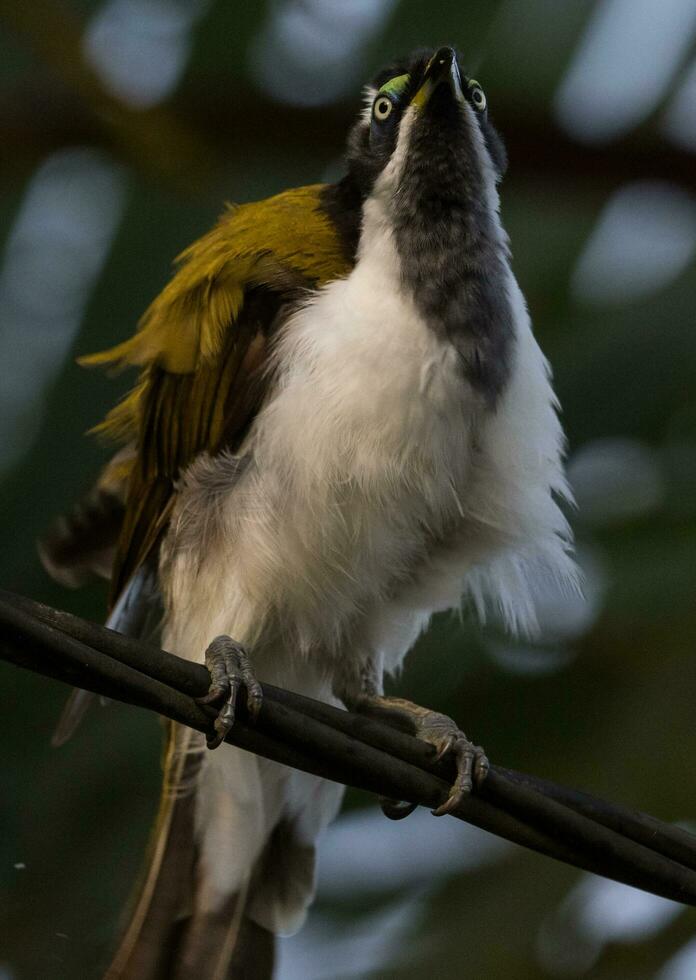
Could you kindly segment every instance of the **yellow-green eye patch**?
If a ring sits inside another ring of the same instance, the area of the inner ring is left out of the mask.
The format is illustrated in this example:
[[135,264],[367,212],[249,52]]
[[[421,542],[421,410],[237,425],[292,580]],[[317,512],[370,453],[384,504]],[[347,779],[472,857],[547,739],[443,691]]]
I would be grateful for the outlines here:
[[410,76],[406,74],[394,77],[388,81],[378,89],[380,95],[384,94],[397,100],[404,92],[409,82]]

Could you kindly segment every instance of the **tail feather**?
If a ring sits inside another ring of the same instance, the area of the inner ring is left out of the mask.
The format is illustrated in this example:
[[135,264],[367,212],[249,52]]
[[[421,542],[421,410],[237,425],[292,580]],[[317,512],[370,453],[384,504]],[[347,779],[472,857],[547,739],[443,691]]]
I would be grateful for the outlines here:
[[225,980],[232,975],[229,971],[232,958],[240,937],[242,924],[245,920],[244,910],[246,905],[247,889],[233,895],[215,912],[203,911],[197,902],[193,916],[187,921],[180,937],[171,973],[172,980],[218,980]]
[[193,743],[198,734],[171,724],[165,754],[164,788],[150,845],[146,871],[141,883],[128,925],[116,954],[105,976],[105,980],[151,979],[172,977],[170,953],[180,944],[181,925],[191,914],[195,860],[194,830],[195,780],[201,761],[201,754]]
[[115,956],[103,980],[267,980],[272,978],[275,940],[272,933],[248,918],[248,886],[242,888],[213,910],[205,899],[206,882],[200,879],[195,830],[196,781],[202,764],[204,746],[198,733],[171,724],[166,748],[164,789],[149,852],[149,859],[127,927]]
[[252,919],[245,915],[241,920],[239,933],[233,953],[230,960],[226,980],[270,980],[273,974],[275,955],[275,937],[273,933],[258,924]]
[[56,520],[50,529],[37,543],[40,557],[45,568],[54,579],[65,586],[75,588],[95,577],[110,578],[118,539],[123,521],[125,493],[134,458],[134,447],[128,446],[119,452],[104,468],[96,485],[78,501],[69,513]]

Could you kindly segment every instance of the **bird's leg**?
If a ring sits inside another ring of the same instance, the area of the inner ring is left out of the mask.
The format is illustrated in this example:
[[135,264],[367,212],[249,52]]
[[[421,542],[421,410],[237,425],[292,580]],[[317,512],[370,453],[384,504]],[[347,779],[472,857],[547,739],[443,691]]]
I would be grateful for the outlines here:
[[211,683],[207,694],[195,700],[200,704],[207,705],[225,701],[214,723],[215,735],[208,736],[207,741],[208,748],[213,749],[218,747],[234,724],[236,699],[242,685],[246,690],[246,705],[252,721],[257,717],[263,700],[262,688],[255,676],[248,656],[244,648],[228,636],[220,635],[211,642],[205,652],[205,664],[210,674]]
[[[360,677],[359,691],[343,691],[343,701],[349,709],[387,723],[426,742],[434,747],[437,761],[450,755],[455,764],[457,775],[447,800],[433,811],[434,815],[440,816],[451,812],[472,789],[474,784],[479,785],[485,779],[489,765],[484,749],[470,742],[452,719],[445,715],[428,709],[402,698],[384,696],[381,692],[381,686],[368,661]],[[417,807],[413,804],[381,799],[382,810],[390,819],[400,819],[410,814]]]

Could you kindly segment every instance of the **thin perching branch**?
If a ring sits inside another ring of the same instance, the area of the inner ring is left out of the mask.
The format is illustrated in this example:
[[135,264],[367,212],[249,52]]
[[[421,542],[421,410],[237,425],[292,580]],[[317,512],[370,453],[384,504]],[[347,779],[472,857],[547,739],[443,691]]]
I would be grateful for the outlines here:
[[[647,816],[532,776],[492,765],[484,783],[460,804],[452,815],[511,841],[574,866],[689,905],[696,905],[696,836]],[[455,774],[448,760],[437,761],[433,747],[390,726],[264,683],[264,700],[257,722],[250,724],[241,699],[237,719],[225,741],[280,763],[386,797],[436,808],[446,799]],[[0,658],[16,665],[107,697],[149,709],[201,732],[210,732],[217,712],[194,701],[209,689],[208,671],[161,649],[0,589]]]

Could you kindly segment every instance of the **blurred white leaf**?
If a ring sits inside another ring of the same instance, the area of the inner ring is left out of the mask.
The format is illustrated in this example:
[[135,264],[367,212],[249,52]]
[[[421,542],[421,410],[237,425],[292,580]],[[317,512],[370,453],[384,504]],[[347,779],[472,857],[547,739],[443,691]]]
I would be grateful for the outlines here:
[[615,193],[604,208],[579,260],[573,276],[572,289],[576,299],[599,305],[622,304],[636,302],[666,286],[680,275],[690,264],[696,251],[696,202],[691,195],[675,186],[655,181],[643,181],[627,185]]
[[556,98],[556,113],[560,123],[577,139],[589,142],[602,142],[618,137],[640,123],[659,103],[690,44],[696,25],[696,4],[691,0],[661,0],[659,7],[651,0],[604,0],[594,6],[594,11]]
[[568,478],[577,502],[579,519],[584,523],[600,526],[612,525],[650,513],[660,507],[665,497],[665,485],[658,454],[647,445],[636,440],[625,438],[603,438],[586,443],[574,453],[568,464]]
[[330,827],[320,843],[318,893],[320,897],[335,897],[353,893],[380,893],[416,888],[434,881],[497,862],[507,854],[512,845],[470,825],[456,820],[435,820],[427,809],[419,808],[407,819],[397,823],[391,822],[376,808],[346,814]]
[[359,54],[364,44],[381,29],[397,0],[352,0],[351,4],[337,0],[283,0],[271,7],[268,19],[251,48],[250,69],[258,85],[276,100],[293,104],[313,106],[329,104],[345,94],[354,92],[361,66]]
[[543,923],[537,942],[537,953],[541,965],[554,976],[582,976],[595,964],[607,944],[616,942],[627,943],[645,940],[657,934],[685,910],[683,905],[613,881],[592,875],[584,875],[553,915]]
[[696,937],[684,946],[673,956],[668,961],[655,977],[654,980],[693,980],[696,975]]
[[91,148],[61,150],[47,159],[34,174],[10,233],[0,269],[0,361],[3,371],[3,383],[0,389],[0,472],[9,469],[31,446],[41,420],[41,409],[46,389],[62,367],[74,339],[92,289],[108,253],[125,205],[125,175],[122,169]]
[[696,151],[696,60],[694,59],[685,78],[668,107],[663,119],[662,128],[664,133],[676,144],[684,149],[691,151]]
[[86,30],[84,40],[85,55],[111,93],[126,104],[139,109],[149,108],[163,101],[175,88],[187,64],[191,47],[191,29],[208,7],[208,0],[109,0],[95,13]]

